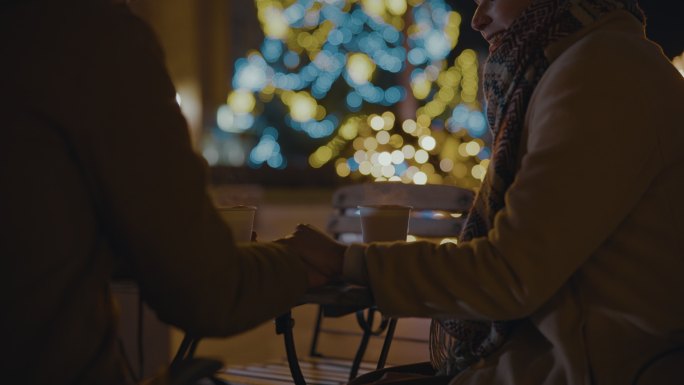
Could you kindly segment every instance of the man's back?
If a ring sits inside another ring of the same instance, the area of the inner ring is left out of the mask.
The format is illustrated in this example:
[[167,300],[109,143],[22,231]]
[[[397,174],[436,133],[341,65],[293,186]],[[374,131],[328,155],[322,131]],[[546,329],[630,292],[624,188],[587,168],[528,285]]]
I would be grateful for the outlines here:
[[114,5],[104,0],[35,0],[0,8],[0,205],[0,253],[3,263],[0,296],[0,328],[5,334],[1,370],[7,383],[112,384],[124,381],[121,359],[115,343],[116,315],[107,284],[118,264],[124,265],[138,284],[144,299],[162,320],[200,336],[222,336],[239,333],[291,307],[307,288],[306,272],[298,257],[280,245],[269,243],[237,247],[229,231],[214,210],[206,190],[206,165],[192,150],[186,124],[175,101],[175,91],[164,66],[162,54],[152,32],[123,5]]

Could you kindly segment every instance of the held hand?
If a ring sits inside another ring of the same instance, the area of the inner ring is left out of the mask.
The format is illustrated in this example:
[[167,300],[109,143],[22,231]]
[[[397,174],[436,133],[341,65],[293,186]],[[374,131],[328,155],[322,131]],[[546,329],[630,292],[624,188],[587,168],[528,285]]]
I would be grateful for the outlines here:
[[[292,248],[302,259],[312,271],[309,273],[310,279],[311,286],[328,283],[338,278],[342,273],[344,254],[346,250],[346,246],[334,240],[320,231],[308,225],[299,224],[293,234],[277,241]],[[325,277],[325,280],[321,280],[320,277]]]

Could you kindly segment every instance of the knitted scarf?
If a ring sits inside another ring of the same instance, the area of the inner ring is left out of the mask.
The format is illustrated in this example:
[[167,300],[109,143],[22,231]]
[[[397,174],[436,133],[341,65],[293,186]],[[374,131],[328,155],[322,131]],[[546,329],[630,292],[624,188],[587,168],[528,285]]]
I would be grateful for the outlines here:
[[[538,82],[550,64],[544,53],[544,49],[551,44],[571,35],[611,12],[620,9],[628,11],[643,22],[644,18],[636,0],[533,0],[506,32],[500,44],[492,50],[484,68],[484,91],[487,109],[487,118],[494,138],[491,162],[486,176],[467,218],[460,238],[461,242],[486,235],[492,227],[496,213],[504,207],[504,195],[514,179],[517,171],[518,154],[524,118],[530,98]],[[432,321],[430,336],[430,353],[433,366],[439,375],[453,375],[479,362],[502,345],[515,321],[449,320]]]

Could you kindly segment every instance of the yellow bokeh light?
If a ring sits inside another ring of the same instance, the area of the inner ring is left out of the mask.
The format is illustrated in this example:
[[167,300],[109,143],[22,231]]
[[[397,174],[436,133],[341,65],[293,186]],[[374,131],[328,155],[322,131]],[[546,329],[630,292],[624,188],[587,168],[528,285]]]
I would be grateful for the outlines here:
[[379,153],[375,152],[369,153],[370,156],[369,159],[372,165],[380,164],[379,163],[378,159],[379,157]]
[[348,122],[342,125],[339,130],[339,134],[343,139],[347,140],[351,140],[357,137],[358,133],[358,126],[356,122],[352,121],[348,121]]
[[471,171],[471,175],[475,178],[481,180],[483,180],[486,173],[486,169],[480,165],[476,165],[472,167]]
[[419,114],[417,118],[417,120],[418,126],[423,127],[428,127],[430,126],[432,121],[431,117],[426,114]]
[[417,99],[422,100],[428,97],[432,86],[432,84],[429,79],[425,76],[416,76],[411,83],[411,87],[413,94]]
[[376,150],[378,146],[377,140],[373,137],[368,137],[364,139],[364,145],[365,149],[372,151]]
[[352,147],[356,150],[365,150],[365,138],[361,137],[358,137],[353,140]]
[[381,169],[382,176],[389,178],[395,175],[395,167],[392,165],[383,165]]
[[461,75],[455,67],[451,67],[449,70],[442,72],[438,77],[438,84],[444,88],[453,90],[459,83],[461,79]]
[[420,170],[428,175],[433,174],[435,173],[435,169],[433,165],[430,163],[426,163],[420,166]]
[[293,120],[300,122],[305,122],[314,118],[317,112],[318,106],[316,100],[306,92],[298,92],[291,96],[289,100],[290,113]]
[[402,149],[402,153],[403,153],[405,158],[408,159],[410,159],[414,157],[416,152],[415,148],[411,145],[410,144],[405,146]]
[[297,34],[297,44],[305,48],[311,48],[315,41],[314,39],[309,33],[305,32],[301,32]]
[[406,133],[411,134],[415,132],[417,127],[417,126],[416,122],[410,119],[406,120],[402,123],[402,128]]
[[468,91],[469,92],[476,92],[478,87],[477,79],[473,79],[467,78],[463,80],[462,85],[463,89]]
[[452,135],[450,133],[443,141],[442,147],[440,153],[440,157],[448,159],[456,159],[458,156],[458,146],[460,143],[460,141]]
[[464,103],[474,103],[476,99],[476,93],[474,92],[470,92],[466,90],[462,90],[461,95],[460,93],[461,98]]
[[376,115],[373,115],[370,117],[368,122],[371,128],[376,131],[379,131],[383,129],[385,125],[385,123],[384,119],[380,116]]
[[396,29],[400,31],[403,31],[404,29],[405,23],[402,17],[392,17],[394,18],[391,18],[389,25],[390,24]]
[[396,119],[394,114],[390,111],[387,111],[382,114],[382,117],[384,121],[384,129],[387,130],[391,130],[394,125]]
[[390,140],[390,134],[386,131],[383,130],[383,131],[378,132],[376,136],[376,140],[377,140],[379,144],[384,145],[384,144],[388,144]]
[[405,159],[404,153],[403,152],[399,150],[396,150],[391,153],[391,161],[392,163],[397,165],[402,163]]
[[432,151],[436,146],[436,141],[434,137],[427,135],[420,137],[419,141],[419,145],[425,150],[428,151]]
[[382,166],[378,164],[373,164],[371,170],[371,175],[376,178],[382,177],[383,176],[382,171]]
[[442,171],[447,173],[453,170],[454,164],[452,160],[447,158],[445,158],[441,160],[439,166]]
[[322,120],[327,116],[327,112],[324,106],[321,105],[317,105],[316,109],[315,118],[317,120]]
[[454,244],[458,244],[458,239],[456,238],[445,238],[440,241],[440,244],[450,244],[448,243]]
[[390,153],[388,152],[383,152],[378,155],[378,163],[383,166],[388,166],[392,164],[392,158]]
[[318,159],[324,163],[329,161],[332,157],[333,154],[331,148],[330,148],[326,146],[323,146],[318,148],[314,154],[317,158]]
[[444,184],[444,178],[439,174],[435,173],[428,175],[428,183],[433,184]]
[[465,144],[465,151],[467,155],[471,156],[475,156],[480,153],[481,149],[481,148],[480,144],[474,141],[472,141]]
[[333,156],[333,151],[330,147],[326,146],[320,146],[314,153],[309,156],[309,164],[314,168],[319,168],[329,161],[330,161]]
[[362,0],[361,3],[362,7],[367,14],[375,16],[383,16],[385,12],[385,5],[383,0]]
[[438,116],[443,113],[446,107],[446,104],[440,100],[438,98],[427,103],[424,108],[427,115],[434,117]]
[[448,103],[452,101],[455,98],[456,94],[453,88],[451,87],[443,87],[438,91],[437,98],[440,100],[444,103]]
[[460,27],[462,20],[461,15],[456,12],[452,11],[448,13],[448,21],[445,25],[445,34],[450,37],[451,43],[451,49],[456,45],[460,32]]
[[461,143],[458,147],[458,153],[460,156],[465,158],[469,156],[469,155],[466,149],[467,145],[467,143]]
[[422,172],[419,171],[413,175],[413,182],[418,185],[423,185],[427,183],[428,178],[426,174]]
[[373,60],[363,53],[356,53],[349,55],[347,61],[347,71],[351,79],[357,84],[367,84],[372,77],[376,66]]
[[418,163],[422,164],[427,162],[429,158],[429,155],[425,150],[421,149],[417,151],[416,150],[414,157],[415,161]]
[[259,18],[263,27],[264,34],[270,38],[282,40],[286,38],[290,30],[288,21],[281,8],[274,6],[272,6],[278,3],[273,2],[272,5],[259,10],[258,15]]
[[679,56],[673,58],[672,62],[676,69],[684,76],[684,52]]
[[399,148],[403,145],[404,141],[402,136],[398,134],[395,134],[391,135],[389,144],[393,147],[395,148]]
[[253,94],[248,90],[235,90],[229,94],[227,102],[233,112],[238,113],[248,113],[252,112],[256,104],[256,100]]
[[353,157],[356,162],[360,164],[368,159],[366,152],[362,150],[359,150],[355,152],[354,157]]
[[270,97],[274,94],[276,89],[274,85],[272,83],[268,83],[260,91],[262,95],[267,95]]
[[347,163],[345,162],[340,162],[340,163],[336,165],[336,170],[337,174],[341,177],[346,177],[350,175],[351,171]]
[[407,5],[406,0],[385,0],[386,5],[387,9],[391,14],[399,16],[405,14],[408,8]]
[[368,175],[371,173],[372,165],[370,161],[363,161],[359,166],[359,172],[363,175]]
[[470,66],[476,65],[477,57],[476,52],[471,49],[465,49],[459,56],[457,59],[458,64],[463,68],[472,67]]
[[466,166],[462,163],[456,163],[452,169],[452,173],[455,177],[459,178],[463,178],[467,175],[468,171],[467,166]]
[[410,180],[408,181],[412,181],[412,179],[415,174],[416,173],[420,171],[416,166],[411,166],[405,171],[404,175]]

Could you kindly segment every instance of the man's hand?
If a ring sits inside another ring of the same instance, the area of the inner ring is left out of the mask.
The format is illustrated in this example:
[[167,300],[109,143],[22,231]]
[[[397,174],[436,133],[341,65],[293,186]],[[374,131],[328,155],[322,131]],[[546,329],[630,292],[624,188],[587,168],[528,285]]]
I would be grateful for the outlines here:
[[320,231],[308,225],[299,224],[296,228],[294,233],[282,239],[276,241],[293,249],[302,259],[310,270],[308,273],[310,287],[319,286],[328,283],[337,279],[341,276],[346,246],[334,240]]

